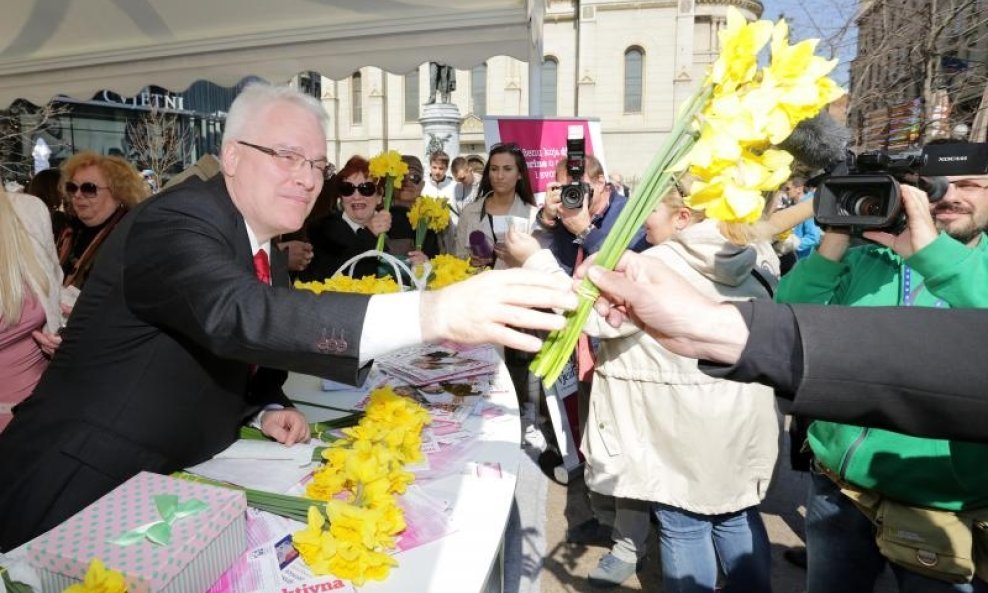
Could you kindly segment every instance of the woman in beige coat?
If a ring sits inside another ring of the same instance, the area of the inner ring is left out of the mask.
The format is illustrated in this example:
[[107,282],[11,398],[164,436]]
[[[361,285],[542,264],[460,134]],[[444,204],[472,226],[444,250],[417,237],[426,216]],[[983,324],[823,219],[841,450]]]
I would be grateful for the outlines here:
[[[592,491],[620,498],[653,502],[659,519],[664,591],[714,591],[719,565],[727,576],[727,591],[761,592],[769,590],[769,541],[756,507],[766,494],[777,458],[780,421],[772,389],[711,378],[698,370],[696,360],[673,355],[631,323],[615,329],[593,314],[584,331],[600,340],[586,431],[581,447],[586,459],[586,483]],[[769,299],[777,276],[777,260],[768,245],[746,246],[744,228],[727,226],[683,209],[681,199],[673,192],[647,221],[649,243],[661,243],[643,253],[663,260],[703,293],[719,300]],[[623,555],[623,548],[634,549],[648,521],[647,513],[619,503],[615,526],[615,543],[604,573],[631,576],[636,558]],[[526,259],[525,268],[559,269],[545,249]],[[658,225],[666,219],[674,226],[663,234]],[[631,546],[622,545],[622,539],[631,540]]]

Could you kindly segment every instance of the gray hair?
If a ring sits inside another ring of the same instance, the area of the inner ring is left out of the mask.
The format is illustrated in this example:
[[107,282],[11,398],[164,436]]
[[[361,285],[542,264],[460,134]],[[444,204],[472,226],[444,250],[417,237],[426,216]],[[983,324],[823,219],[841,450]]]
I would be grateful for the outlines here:
[[281,102],[293,104],[310,112],[319,122],[324,136],[329,126],[329,117],[320,101],[313,97],[302,93],[291,87],[283,85],[274,85],[264,82],[252,82],[245,87],[233,102],[227,116],[222,144],[242,138],[242,134],[252,120],[264,109],[272,104]]

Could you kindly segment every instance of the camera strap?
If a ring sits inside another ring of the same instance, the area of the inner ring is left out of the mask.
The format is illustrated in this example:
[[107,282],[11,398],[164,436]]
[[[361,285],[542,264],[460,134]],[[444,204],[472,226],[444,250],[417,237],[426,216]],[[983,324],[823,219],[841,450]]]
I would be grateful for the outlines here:
[[[915,306],[915,302],[918,296],[925,286],[922,280],[914,286],[913,279],[912,269],[907,265],[903,263],[902,268],[902,301],[903,305],[908,307]],[[943,299],[937,298],[932,307],[943,308],[947,305]]]

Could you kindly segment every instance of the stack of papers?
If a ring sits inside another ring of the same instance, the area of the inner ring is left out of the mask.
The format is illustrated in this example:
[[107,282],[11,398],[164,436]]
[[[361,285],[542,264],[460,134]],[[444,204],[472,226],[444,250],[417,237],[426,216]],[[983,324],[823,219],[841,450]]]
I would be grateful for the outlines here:
[[486,350],[473,349],[464,351],[445,345],[427,345],[415,349],[405,350],[385,357],[377,361],[381,369],[386,373],[410,385],[421,386],[490,374],[496,371],[497,363],[486,356]]

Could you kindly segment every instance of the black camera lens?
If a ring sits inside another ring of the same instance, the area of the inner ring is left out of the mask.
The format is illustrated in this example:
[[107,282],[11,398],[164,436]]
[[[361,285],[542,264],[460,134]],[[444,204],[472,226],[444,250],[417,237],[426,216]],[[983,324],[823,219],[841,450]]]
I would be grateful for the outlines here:
[[868,193],[849,192],[843,196],[840,202],[840,210],[841,214],[849,216],[858,216],[883,217],[887,215],[887,206],[885,198],[876,194]]
[[565,208],[573,210],[578,209],[582,207],[586,192],[586,185],[582,183],[571,183],[561,187],[560,192],[560,199],[561,205]]

